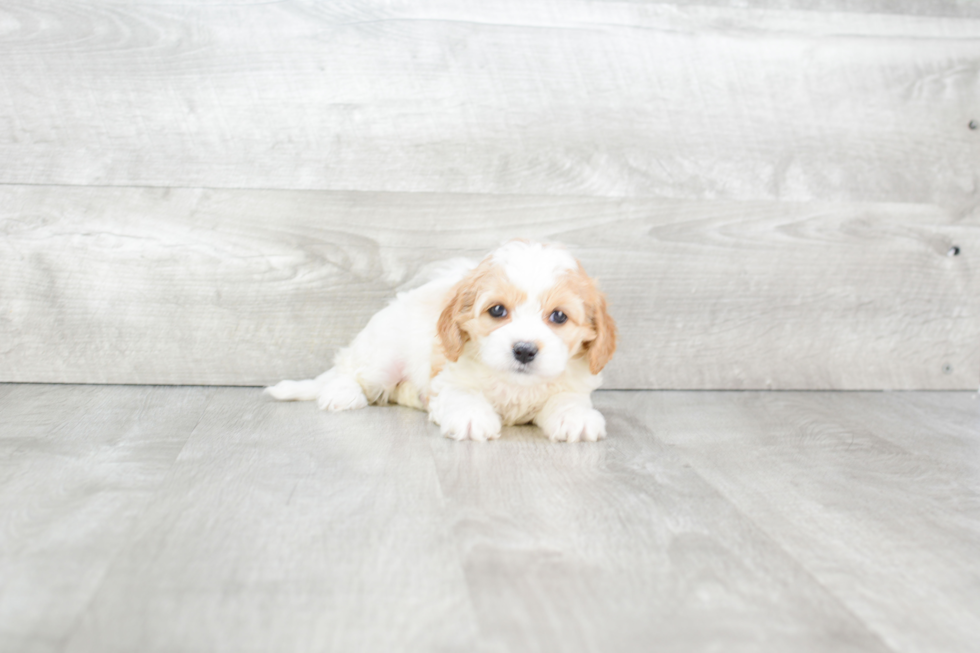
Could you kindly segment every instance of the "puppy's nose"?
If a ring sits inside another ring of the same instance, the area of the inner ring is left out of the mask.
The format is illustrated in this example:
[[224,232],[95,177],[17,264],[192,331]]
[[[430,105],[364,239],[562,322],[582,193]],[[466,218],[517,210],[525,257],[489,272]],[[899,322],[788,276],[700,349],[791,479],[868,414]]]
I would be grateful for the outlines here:
[[529,342],[517,342],[513,348],[513,353],[516,360],[523,364],[526,364],[532,361],[538,352],[537,346]]

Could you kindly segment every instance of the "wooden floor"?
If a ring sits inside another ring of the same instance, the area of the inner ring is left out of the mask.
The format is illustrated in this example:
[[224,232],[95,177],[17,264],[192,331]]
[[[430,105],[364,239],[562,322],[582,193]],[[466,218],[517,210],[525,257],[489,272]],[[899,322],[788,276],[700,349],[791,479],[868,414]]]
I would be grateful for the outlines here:
[[512,427],[494,444],[458,443],[442,439],[421,413],[401,408],[371,408],[351,414],[322,414],[311,404],[274,404],[253,388],[0,385],[0,652],[65,651],[974,651],[980,638],[980,401],[974,393],[601,392],[595,399],[608,418],[610,438],[599,445],[550,444],[533,427]]

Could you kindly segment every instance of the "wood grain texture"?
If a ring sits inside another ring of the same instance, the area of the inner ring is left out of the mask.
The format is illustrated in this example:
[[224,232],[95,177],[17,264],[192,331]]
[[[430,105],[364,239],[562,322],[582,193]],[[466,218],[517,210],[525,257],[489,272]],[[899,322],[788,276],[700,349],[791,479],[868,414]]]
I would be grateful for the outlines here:
[[[638,424],[630,410],[606,412],[614,439],[597,447],[555,447],[534,427],[510,427],[494,446],[459,449],[443,439],[431,439],[447,509],[482,635],[499,650],[514,651],[886,651],[884,644],[790,557],[786,555],[689,466]],[[605,411],[607,393],[598,394],[596,406]],[[642,395],[624,395],[627,401],[643,401]]]
[[473,195],[48,187],[0,187],[0,381],[250,385],[315,375],[328,367],[334,351],[345,344],[396,291],[417,283],[431,263],[454,256],[480,256],[512,236],[565,242],[606,289],[621,331],[620,350],[605,374],[610,388],[973,389],[980,385],[980,271],[974,261],[980,246],[979,225],[929,206],[882,204],[801,204]]
[[735,9],[718,3],[522,2],[311,3],[40,3],[13,0],[0,13],[0,183],[130,185],[635,196],[711,199],[930,203],[962,214],[976,209],[980,135],[966,126],[977,115],[980,23],[975,8],[963,3],[803,2],[755,2]]
[[310,403],[276,404],[254,389],[0,385],[0,652],[225,651],[659,651],[968,652],[980,636],[980,596],[976,552],[980,544],[980,399],[969,393],[834,393],[598,392],[595,402],[608,418],[610,438],[598,444],[551,444],[534,427],[508,427],[494,443],[456,443],[442,439],[423,413],[395,406],[329,415]]
[[[978,480],[980,444],[980,402],[977,395],[862,394],[764,395],[749,393],[710,396],[682,393],[647,395],[639,403],[624,395],[609,396],[615,406],[646,424],[681,457],[791,556],[896,651],[972,651],[980,630],[980,499]],[[905,606],[908,612],[902,620],[894,619],[895,605]],[[929,604],[929,609],[919,611],[911,606]]]
[[27,385],[0,387],[0,652],[45,653],[62,650],[80,615],[92,599],[114,560],[130,541],[133,529],[201,416],[213,392],[206,388],[74,387]]
[[734,0],[645,0],[651,3],[667,4],[685,7],[711,6],[724,8],[783,9],[806,11],[879,14],[900,14],[918,16],[932,16],[980,18],[980,7],[971,0],[931,0],[925,3],[918,0]]
[[328,422],[311,406],[272,403],[256,390],[218,389],[202,420],[177,459],[154,504],[146,512],[129,549],[116,560],[64,650],[69,651],[395,651],[472,650],[476,634],[470,601],[449,532],[442,519],[443,501],[426,439],[419,434],[427,425],[421,414],[398,410],[342,415]]

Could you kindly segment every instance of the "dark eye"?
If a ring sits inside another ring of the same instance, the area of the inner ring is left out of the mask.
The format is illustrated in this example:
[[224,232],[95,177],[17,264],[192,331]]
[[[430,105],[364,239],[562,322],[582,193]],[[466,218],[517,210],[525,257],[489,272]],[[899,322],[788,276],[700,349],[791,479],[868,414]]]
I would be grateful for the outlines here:
[[561,324],[566,323],[567,317],[562,311],[555,309],[551,314],[549,318],[551,322],[557,324]]
[[491,317],[497,318],[501,318],[507,315],[507,309],[502,305],[496,305],[487,310]]

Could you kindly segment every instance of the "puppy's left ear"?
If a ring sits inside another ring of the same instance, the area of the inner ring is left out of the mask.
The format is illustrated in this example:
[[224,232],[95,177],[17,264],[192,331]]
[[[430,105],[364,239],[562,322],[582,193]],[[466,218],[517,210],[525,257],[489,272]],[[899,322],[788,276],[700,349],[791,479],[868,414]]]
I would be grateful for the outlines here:
[[595,289],[591,302],[592,314],[592,325],[596,335],[595,339],[587,343],[589,369],[592,374],[598,374],[611,359],[616,349],[617,339],[617,328],[615,322],[608,312],[606,300],[603,293]]

